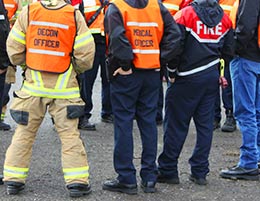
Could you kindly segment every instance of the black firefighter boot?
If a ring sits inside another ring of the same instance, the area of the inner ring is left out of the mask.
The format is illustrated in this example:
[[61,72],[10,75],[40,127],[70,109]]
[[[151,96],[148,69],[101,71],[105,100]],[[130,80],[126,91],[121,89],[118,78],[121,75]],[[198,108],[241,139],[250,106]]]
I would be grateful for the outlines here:
[[17,194],[24,189],[24,185],[25,187],[24,183],[11,181],[6,181],[5,183],[7,186],[7,194],[10,195],[15,195]]
[[221,129],[222,132],[234,132],[236,129],[236,122],[234,118],[233,113],[231,110],[228,110],[226,114],[226,120]]

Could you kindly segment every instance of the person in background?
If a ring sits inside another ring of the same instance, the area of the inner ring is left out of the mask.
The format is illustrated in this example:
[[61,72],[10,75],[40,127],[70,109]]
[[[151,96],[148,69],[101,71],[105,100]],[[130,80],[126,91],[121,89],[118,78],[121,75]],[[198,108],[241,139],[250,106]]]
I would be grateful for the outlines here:
[[[229,64],[233,57],[223,57],[223,58],[225,62],[224,73],[226,80],[227,78],[228,85],[226,88],[222,89],[221,97],[220,95],[220,91],[217,95],[216,101],[215,104],[215,113],[213,125],[214,126],[214,130],[219,128],[221,127],[221,131],[226,132],[234,132],[236,129],[236,122],[234,118],[233,111],[233,107],[232,88],[232,84],[230,76],[230,68]],[[233,6],[235,2],[235,0],[219,0],[219,3],[222,8],[227,15],[230,16],[230,13]],[[221,102],[220,97],[222,98],[223,104],[225,111],[226,118],[224,124],[223,123],[222,128],[220,123],[221,121]]]
[[[161,66],[166,66],[170,59],[174,57],[181,52],[180,30],[167,9],[157,0],[115,0],[109,6],[106,12],[104,24],[105,24],[105,31],[108,37],[108,67],[111,83],[111,96],[112,108],[114,116],[114,166],[115,170],[118,175],[116,179],[108,180],[103,183],[103,189],[105,190],[122,192],[128,194],[137,194],[137,187],[136,170],[133,163],[133,122],[135,117],[140,131],[143,147],[141,161],[141,168],[140,172],[141,180],[141,187],[145,193],[152,193],[156,191],[155,187],[157,175],[156,159],[157,151],[157,133],[156,118],[159,89],[161,85],[160,72]],[[174,68],[170,65],[169,68]]]
[[110,85],[107,78],[106,73],[105,63],[106,57],[105,55],[106,51],[106,42],[105,38],[103,20],[104,22],[104,9],[108,3],[108,0],[84,0],[84,9],[86,21],[94,38],[96,47],[95,57],[92,69],[82,74],[81,79],[82,84],[81,87],[81,96],[85,103],[85,111],[84,115],[80,118],[79,125],[79,129],[88,130],[96,130],[95,124],[91,123],[89,120],[92,114],[91,113],[93,106],[92,96],[94,83],[96,79],[100,65],[101,87],[102,87],[101,94],[102,98],[101,115],[101,121],[108,123],[113,123],[113,119],[111,103],[110,98]]
[[260,28],[259,24],[260,10],[260,0],[253,1],[247,0],[237,0],[234,8],[235,12],[231,15],[235,26],[235,52],[237,56],[231,61],[230,66],[231,77],[233,85],[233,89],[234,115],[240,129],[242,136],[242,143],[240,147],[240,156],[238,164],[233,167],[221,171],[219,175],[223,178],[232,179],[259,180],[259,173],[258,164],[260,160],[260,88],[259,90],[260,82],[259,78],[260,76]]
[[15,92],[13,101],[10,107],[10,112],[13,119],[18,124],[12,139],[12,142],[7,150],[4,165],[4,181],[7,186],[7,194],[11,195],[17,194],[24,189],[26,179],[28,175],[30,161],[32,153],[32,148],[38,129],[47,111],[47,109],[54,121],[56,130],[59,135],[62,146],[62,167],[65,183],[71,197],[78,197],[86,195],[91,192],[91,187],[89,183],[89,169],[86,152],[78,129],[78,118],[82,115],[84,107],[84,103],[80,97],[80,93],[77,78],[77,74],[82,73],[91,68],[94,57],[95,47],[94,40],[88,28],[82,15],[69,4],[62,0],[36,2],[24,7],[14,25],[7,39],[7,53],[13,65],[22,65],[24,73],[24,78],[22,86],[20,90]]
[[191,181],[199,185],[207,185],[206,177],[209,171],[209,163],[208,159],[211,147],[213,131],[214,105],[219,85],[219,73],[218,68],[220,59],[224,55],[233,55],[233,38],[232,23],[228,16],[223,11],[216,0],[195,0],[188,6],[176,13],[174,17],[182,32],[182,39],[184,43],[182,47],[183,52],[171,59],[176,68],[168,72],[170,84],[167,89],[165,103],[164,139],[163,150],[158,159],[158,176],[157,181],[162,183],[179,184],[178,159],[189,130],[190,121],[193,118],[196,127],[197,135],[196,144],[192,155],[189,160],[191,168],[191,174],[189,178]]
[[[11,64],[7,54],[6,47],[6,43],[7,37],[9,33],[9,21],[7,15],[7,10],[5,9],[3,0],[0,0],[0,44],[0,115],[2,112],[2,106],[4,89],[5,79],[7,68],[10,64]],[[1,121],[0,120],[0,125],[3,130],[5,130],[5,123]],[[1,175],[0,175],[0,185],[4,184],[3,183],[2,178],[3,180],[3,176]]]

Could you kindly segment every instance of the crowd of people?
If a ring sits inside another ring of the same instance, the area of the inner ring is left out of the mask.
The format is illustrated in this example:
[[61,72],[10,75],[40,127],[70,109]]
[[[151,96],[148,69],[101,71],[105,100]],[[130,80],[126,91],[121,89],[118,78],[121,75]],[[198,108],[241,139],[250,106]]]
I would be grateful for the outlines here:
[[[189,179],[199,185],[206,185],[209,171],[209,157],[214,129],[220,128],[224,132],[234,132],[238,125],[242,135],[239,163],[230,169],[220,171],[221,178],[234,179],[259,180],[258,162],[260,161],[260,92],[259,85],[260,65],[260,37],[258,27],[260,12],[260,0],[254,2],[247,0],[106,0],[43,0],[39,1],[9,0],[0,0],[1,45],[0,76],[0,130],[10,130],[10,126],[4,122],[11,84],[15,82],[16,65],[23,69],[23,82],[20,90],[15,92],[9,109],[11,115],[17,126],[11,144],[7,150],[1,182],[7,185],[7,194],[17,194],[24,189],[26,180],[28,175],[33,143],[38,129],[47,111],[49,112],[56,130],[62,142],[62,167],[67,188],[71,197],[80,197],[90,193],[89,170],[86,151],[78,129],[96,131],[96,125],[90,121],[93,105],[92,96],[94,83],[100,68],[100,74],[102,81],[100,118],[102,122],[114,124],[114,143],[113,162],[117,177],[103,182],[102,189],[130,194],[137,194],[138,190],[136,171],[133,161],[133,122],[136,121],[140,132],[142,143],[141,170],[141,187],[145,193],[155,193],[157,183],[179,184],[178,160],[188,133],[192,118],[196,128],[197,141],[189,162],[191,171]],[[157,159],[157,125],[164,124],[164,142],[162,151]],[[221,126],[221,102],[223,102],[226,118]],[[163,94],[163,79],[167,82],[166,95]]]

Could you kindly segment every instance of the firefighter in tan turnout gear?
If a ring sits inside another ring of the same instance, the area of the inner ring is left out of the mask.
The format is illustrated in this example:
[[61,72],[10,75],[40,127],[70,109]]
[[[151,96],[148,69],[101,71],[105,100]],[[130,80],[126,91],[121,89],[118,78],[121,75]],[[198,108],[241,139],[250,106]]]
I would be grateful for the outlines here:
[[18,194],[24,187],[25,181],[29,171],[29,165],[32,153],[32,148],[36,133],[45,115],[47,109],[55,123],[55,127],[61,140],[62,148],[62,166],[67,189],[68,189],[71,197],[77,197],[85,195],[91,192],[88,178],[89,176],[89,167],[85,150],[78,128],[78,117],[82,115],[84,104],[80,97],[78,82],[76,78],[77,74],[81,73],[91,68],[94,58],[95,46],[93,38],[80,12],[70,5],[62,0],[50,0],[33,3],[23,8],[9,35],[7,42],[7,50],[12,64],[17,65],[25,64],[24,70],[25,78],[20,91],[16,91],[14,99],[10,109],[11,116],[16,121],[18,125],[12,140],[12,142],[7,151],[4,166],[4,180],[7,185],[7,194]]

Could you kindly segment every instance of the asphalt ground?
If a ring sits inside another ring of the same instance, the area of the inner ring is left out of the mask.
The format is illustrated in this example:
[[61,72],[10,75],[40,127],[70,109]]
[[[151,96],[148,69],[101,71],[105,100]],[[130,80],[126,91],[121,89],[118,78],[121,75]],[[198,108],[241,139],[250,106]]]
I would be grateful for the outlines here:
[[[191,123],[189,133],[179,160],[179,170],[181,183],[179,185],[157,184],[157,192],[153,194],[145,194],[141,189],[139,184],[138,195],[127,195],[120,193],[105,191],[102,190],[102,183],[107,179],[116,177],[113,167],[113,125],[101,122],[100,118],[101,84],[100,78],[98,78],[95,84],[93,93],[94,103],[93,115],[91,121],[96,123],[97,131],[81,131],[81,137],[85,144],[90,168],[90,182],[92,186],[92,194],[81,198],[77,198],[77,200],[102,201],[116,201],[114,200],[126,201],[212,201],[216,200],[221,201],[258,201],[260,198],[260,190],[259,181],[249,181],[227,180],[219,178],[219,173],[221,169],[235,165],[239,157],[239,147],[241,143],[241,136],[239,130],[232,133],[224,133],[219,130],[215,131],[213,141],[210,157],[210,172],[207,178],[209,183],[207,186],[200,186],[195,184],[188,180],[190,172],[188,160],[192,153],[196,140],[196,132],[193,123]],[[10,200],[29,201],[43,200],[50,201],[75,200],[70,198],[65,186],[62,172],[60,156],[61,145],[58,136],[53,127],[49,115],[46,116],[38,132],[33,149],[33,154],[31,162],[29,175],[26,182],[26,188],[18,195],[11,196],[6,194],[6,189],[4,185],[0,187],[0,200],[12,201]],[[9,131],[0,131],[0,171],[2,171],[2,165],[4,161],[5,153],[9,145],[16,126],[8,113],[5,121],[11,125],[12,129]],[[140,182],[139,172],[140,168],[141,142],[139,132],[135,122],[133,135],[135,145],[134,152],[134,162],[136,166],[138,182]],[[159,143],[158,144],[158,154],[162,151],[162,145],[163,131],[162,126],[158,126]],[[12,88],[13,91],[19,89],[21,82],[19,72],[18,73],[18,82]]]

